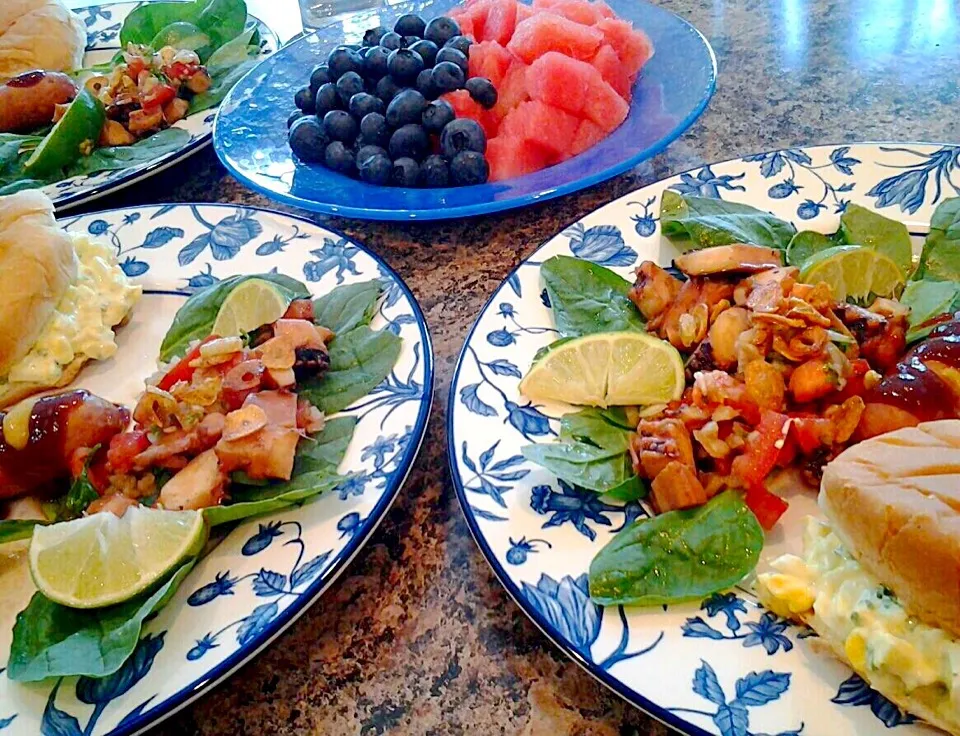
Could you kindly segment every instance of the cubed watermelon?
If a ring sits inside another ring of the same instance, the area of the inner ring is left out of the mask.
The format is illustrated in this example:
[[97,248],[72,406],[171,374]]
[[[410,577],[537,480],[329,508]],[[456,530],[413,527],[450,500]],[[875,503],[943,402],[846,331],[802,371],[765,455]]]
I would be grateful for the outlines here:
[[515,57],[496,41],[485,41],[471,45],[469,51],[468,63],[469,67],[468,77],[484,77],[489,79],[498,89],[502,83],[505,75]]
[[518,24],[507,48],[527,63],[531,63],[539,57],[550,51],[556,51],[577,59],[592,59],[595,55],[604,39],[604,34],[595,27],[581,25],[551,12],[544,11],[537,13]]
[[617,16],[614,12],[604,0],[595,0],[593,4],[599,14],[604,18],[614,18]]
[[472,98],[466,90],[457,90],[450,93],[444,94],[442,98],[451,104],[458,118],[469,118],[475,120],[481,125],[488,140],[496,136],[498,131],[498,117],[491,111],[485,109],[475,101]]
[[594,28],[602,33],[606,42],[611,45],[616,52],[629,78],[633,80],[639,72],[642,67],[653,55],[654,49],[651,40],[641,31],[635,30],[629,22],[614,18],[605,18],[596,24]]
[[517,2],[517,16],[516,18],[517,24],[530,17],[537,12],[530,6],[523,2]]
[[588,89],[582,112],[583,117],[591,120],[608,133],[617,128],[627,117],[629,110],[627,102],[606,82],[600,79],[598,83],[591,85]]
[[605,81],[609,84],[629,103],[631,97],[632,87],[630,78],[625,68],[613,47],[608,44],[603,44],[597,54],[592,61],[592,65],[598,70]]
[[531,64],[527,77],[527,86],[531,98],[575,114],[580,114],[586,102],[588,90],[592,86],[604,83],[599,71],[591,64],[571,58],[555,51],[549,51]]
[[537,171],[549,165],[545,152],[535,143],[518,138],[501,135],[488,141],[487,148],[485,155],[490,168],[489,181],[498,181],[519,176]]
[[522,103],[508,114],[501,123],[500,129],[505,136],[518,138],[535,143],[545,151],[549,161],[553,163],[571,157],[574,138],[581,122],[577,117],[562,110],[539,101],[529,101]]
[[476,40],[476,34],[472,17],[461,17],[456,19],[461,29],[461,35],[466,36],[472,39]]
[[577,155],[592,147],[606,136],[606,132],[599,126],[590,120],[581,121],[573,140],[571,150],[573,155]]
[[[483,40],[484,28],[492,0],[469,0],[463,5],[459,6],[449,13],[449,17],[457,21],[460,26],[462,35],[469,35],[476,40]],[[465,29],[470,30],[468,34]]]
[[512,109],[521,103],[530,99],[527,83],[527,74],[530,67],[515,58],[507,71],[501,84],[497,87],[498,101],[493,110],[498,118],[502,118]]
[[517,0],[491,0],[484,24],[482,40],[487,41],[495,41],[503,45],[507,44],[513,35],[517,20]]
[[585,25],[592,25],[605,17],[589,0],[534,0],[533,4],[534,8],[542,8],[573,21]]

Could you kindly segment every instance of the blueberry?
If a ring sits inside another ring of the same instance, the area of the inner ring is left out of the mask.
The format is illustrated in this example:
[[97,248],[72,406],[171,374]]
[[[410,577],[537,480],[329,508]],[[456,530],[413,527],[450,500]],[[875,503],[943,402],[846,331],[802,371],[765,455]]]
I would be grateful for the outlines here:
[[356,138],[358,128],[358,124],[347,112],[340,110],[333,110],[326,113],[323,118],[324,129],[329,138],[334,141],[339,141],[350,143]]
[[302,87],[295,92],[294,101],[295,105],[301,110],[305,112],[311,112],[314,108],[314,96],[309,87]]
[[364,92],[364,85],[363,80],[357,72],[347,72],[338,79],[336,83],[337,90],[342,107],[346,108],[351,98],[355,95]]
[[299,110],[295,110],[290,113],[287,119],[287,124],[288,130],[300,118],[304,117],[305,113]]
[[455,156],[450,163],[450,173],[451,183],[455,186],[482,184],[487,181],[489,174],[489,166],[483,155],[475,151],[462,151]]
[[327,60],[329,78],[333,81],[339,80],[340,77],[348,72],[353,72],[360,73],[363,68],[363,62],[362,58],[358,52],[344,46],[340,46],[331,51]]
[[371,28],[365,31],[363,38],[362,45],[368,47],[375,47],[379,45],[383,36],[389,32],[390,30],[380,25],[379,27]]
[[380,40],[380,45],[386,49],[391,50],[395,50],[401,48],[403,43],[401,35],[392,31],[385,34]]
[[446,125],[455,119],[456,116],[453,108],[447,101],[438,99],[431,102],[427,105],[422,114],[422,123],[425,130],[429,133],[433,133],[440,134]]
[[482,128],[476,121],[468,118],[459,118],[445,125],[440,137],[440,153],[449,160],[462,151],[471,151],[483,154],[486,149],[486,137]]
[[403,36],[409,35],[422,37],[426,28],[426,23],[421,17],[415,14],[409,13],[399,17],[396,22],[393,30],[397,33]]
[[394,186],[407,187],[415,187],[418,182],[420,171],[419,164],[413,159],[409,157],[399,157],[394,160],[391,175],[391,182]]
[[421,38],[416,36],[402,36],[402,48],[408,48],[414,44],[421,40]]
[[498,94],[496,89],[492,83],[488,79],[481,77],[475,77],[467,80],[465,84],[466,89],[474,100],[486,109],[491,109],[496,105],[498,98]]
[[323,117],[327,112],[340,108],[340,98],[335,83],[326,83],[320,87],[316,94],[315,107],[315,111],[318,116]]
[[453,48],[468,56],[469,54],[469,49],[473,42],[468,36],[458,35],[449,39],[444,45],[445,48]]
[[321,86],[331,81],[326,64],[322,64],[315,67],[311,73],[309,85],[311,92],[315,95]]
[[370,156],[379,155],[387,156],[387,151],[383,148],[379,146],[370,144],[364,144],[357,149],[356,156],[356,160],[358,167]]
[[363,72],[364,76],[369,79],[378,80],[387,74],[387,61],[390,51],[380,46],[376,46],[369,49],[364,57],[363,64],[364,65]]
[[431,41],[421,39],[409,47],[410,50],[416,52],[423,60],[426,67],[431,67],[434,65],[436,56],[438,49],[437,45]]
[[458,24],[452,19],[448,17],[442,16],[433,19],[427,25],[424,32],[423,37],[428,40],[432,41],[439,46],[443,46],[447,41],[457,35],[461,35],[461,30]]
[[447,187],[449,183],[449,168],[447,162],[442,156],[436,155],[430,155],[424,161],[420,169],[420,185],[429,188]]
[[313,115],[302,117],[293,124],[288,135],[288,141],[292,151],[302,162],[319,162],[324,160],[325,150],[329,141],[319,120]]
[[420,125],[408,124],[397,129],[391,136],[388,149],[391,156],[394,160],[405,157],[421,161],[428,149],[429,141],[426,133]]
[[378,185],[385,185],[389,183],[392,173],[393,165],[389,157],[384,153],[377,153],[366,157],[365,159],[358,159],[358,169],[360,179],[368,183]]
[[389,104],[394,97],[401,89],[392,78],[391,76],[387,75],[379,80],[375,88],[375,93],[385,104]]
[[340,141],[333,141],[325,148],[324,161],[326,166],[332,170],[349,175],[352,174],[355,168],[355,157],[353,152]]
[[360,138],[366,143],[379,146],[385,148],[388,146],[390,138],[390,132],[384,115],[378,112],[372,112],[364,116],[360,122]]
[[415,89],[403,89],[388,103],[386,111],[387,124],[394,128],[398,128],[404,125],[413,123],[418,125],[421,121],[421,115],[427,103],[423,95]]
[[465,76],[463,70],[456,64],[447,60],[446,62],[437,63],[433,70],[433,81],[436,88],[441,94],[454,91],[463,87],[465,80]]
[[399,49],[390,52],[388,59],[387,66],[388,72],[400,86],[413,82],[424,68],[424,61],[417,53],[409,49]]
[[457,65],[466,74],[468,70],[468,60],[466,54],[452,47],[444,47],[439,50],[436,57],[436,64],[447,62],[451,62]]
[[380,113],[384,112],[385,106],[382,100],[375,96],[362,91],[350,98],[348,106],[348,111],[357,121],[361,121],[366,115],[373,112]]
[[415,89],[421,93],[426,99],[431,100],[439,96],[439,91],[436,87],[433,81],[432,69],[426,68],[420,72],[415,83]]

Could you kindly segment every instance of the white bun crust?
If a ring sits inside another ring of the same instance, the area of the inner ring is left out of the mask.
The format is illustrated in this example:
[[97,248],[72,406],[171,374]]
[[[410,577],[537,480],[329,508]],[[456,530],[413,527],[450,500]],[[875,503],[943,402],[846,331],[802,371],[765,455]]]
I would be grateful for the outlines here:
[[53,213],[53,205],[46,196],[36,191],[25,191],[0,198],[0,294],[4,295],[0,302],[0,376],[5,376],[13,365],[29,351],[70,284],[76,280],[78,266],[72,238],[57,225]]
[[898,597],[908,612],[930,625],[939,627],[960,639],[960,420],[941,420],[899,430],[870,439],[847,449],[825,468],[818,502],[847,550]]
[[38,69],[49,71],[68,71],[81,68],[87,39],[84,23],[78,16],[67,9],[60,0],[0,0],[0,82],[27,71]]

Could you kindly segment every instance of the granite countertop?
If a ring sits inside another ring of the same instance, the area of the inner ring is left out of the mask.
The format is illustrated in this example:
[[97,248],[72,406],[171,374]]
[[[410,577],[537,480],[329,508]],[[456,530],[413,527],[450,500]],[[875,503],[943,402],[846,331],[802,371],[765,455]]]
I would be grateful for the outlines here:
[[[703,117],[662,155],[603,185],[541,205],[485,218],[434,224],[380,224],[314,216],[310,218],[345,232],[382,256],[406,281],[421,304],[433,336],[436,359],[435,402],[426,440],[411,476],[379,530],[330,591],[266,651],[217,688],[155,729],[156,734],[581,734],[665,734],[668,730],[614,696],[559,652],[523,614],[496,580],[468,533],[448,475],[444,426],[450,380],[461,344],[486,298],[516,264],[552,234],[596,207],[642,185],[692,167],[770,149],[811,144],[877,140],[946,141],[959,138],[960,20],[954,0],[910,0],[896,4],[871,0],[662,0],[658,3],[694,23],[713,44],[721,68],[716,95]],[[165,201],[218,201],[272,207],[271,201],[252,193],[227,174],[209,149],[161,175],[87,208],[93,209]]]

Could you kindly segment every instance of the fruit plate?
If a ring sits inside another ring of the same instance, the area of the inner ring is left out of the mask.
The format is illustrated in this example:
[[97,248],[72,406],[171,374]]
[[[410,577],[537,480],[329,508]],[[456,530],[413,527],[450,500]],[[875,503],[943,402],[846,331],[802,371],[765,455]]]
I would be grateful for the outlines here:
[[[433,381],[433,358],[429,334],[420,309],[405,284],[383,261],[342,235],[286,215],[259,210],[216,205],[167,205],[114,210],[61,220],[66,229],[88,233],[114,244],[125,272],[145,287],[145,297],[134,311],[131,323],[118,332],[119,350],[114,358],[87,366],[75,384],[130,407],[145,378],[156,371],[156,354],[175,312],[191,291],[233,274],[278,271],[300,279],[319,295],[340,284],[382,279],[386,289],[371,328],[395,331],[404,340],[397,364],[386,381],[345,411],[360,420],[339,471],[351,477],[336,489],[304,505],[243,522],[197,564],[172,601],[146,627],[136,651],[116,674],[97,680],[81,677],[25,684],[0,676],[0,734],[124,735],[142,731],[200,695],[264,649],[325,591],[374,532],[395,498],[410,469],[422,441],[431,404]],[[34,592],[26,566],[16,559],[26,553],[13,542],[0,554],[0,674],[6,665],[14,618]]]
[[[187,117],[173,126],[187,131],[191,138],[181,147],[146,163],[119,170],[90,175],[76,176],[45,186],[41,190],[52,199],[59,212],[94,200],[129,186],[173,165],[209,144],[217,108],[212,108]],[[83,21],[87,30],[87,47],[83,62],[85,68],[108,61],[120,50],[119,33],[126,16],[142,3],[136,2],[124,2],[76,7],[75,12]],[[278,36],[260,20],[250,16],[257,24],[261,40],[261,55],[266,56],[276,51],[279,45]],[[68,6],[75,7],[75,3],[67,2]]]
[[412,189],[375,186],[337,174],[319,165],[304,165],[293,157],[288,146],[286,119],[293,107],[294,91],[305,85],[311,69],[325,59],[330,50],[341,43],[359,43],[364,30],[379,24],[392,25],[392,20],[408,11],[430,17],[439,15],[459,4],[459,0],[439,0],[395,5],[355,16],[293,42],[262,63],[233,89],[223,104],[214,129],[214,146],[224,165],[240,180],[266,196],[296,207],[342,216],[376,220],[436,220],[485,214],[527,205],[576,191],[614,176],[661,151],[691,125],[707,105],[715,86],[716,62],[710,45],[695,28],[671,13],[641,0],[612,0],[609,4],[618,15],[648,33],[657,51],[644,68],[636,84],[628,118],[612,134],[579,156],[529,175],[481,185],[432,189]]
[[[451,385],[447,430],[449,463],[457,494],[472,533],[492,569],[525,613],[573,660],[628,701],[685,734],[735,736],[762,734],[825,736],[879,736],[895,725],[902,734],[930,733],[873,690],[847,668],[818,649],[808,631],[761,609],[746,585],[696,603],[659,608],[599,608],[587,596],[587,573],[591,559],[616,531],[643,513],[639,503],[624,505],[565,484],[519,454],[522,444],[551,441],[559,429],[558,417],[572,408],[564,404],[533,405],[518,394],[518,383],[538,349],[556,339],[538,265],[556,253],[594,260],[633,281],[633,271],[646,258],[667,265],[678,252],[661,236],[658,220],[660,196],[667,187],[686,193],[746,203],[793,222],[799,227],[833,233],[843,210],[851,201],[905,222],[914,236],[925,235],[934,206],[953,191],[948,181],[960,171],[960,146],[917,144],[864,144],[799,148],[752,155],[687,172],[633,192],[596,210],[546,242],[513,272],[492,296],[468,336]],[[768,538],[763,559],[799,549],[803,517],[816,512],[816,494],[800,488],[788,490],[789,510]]]

